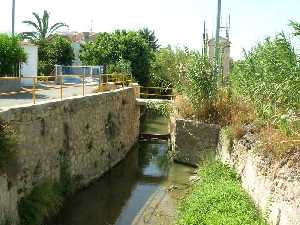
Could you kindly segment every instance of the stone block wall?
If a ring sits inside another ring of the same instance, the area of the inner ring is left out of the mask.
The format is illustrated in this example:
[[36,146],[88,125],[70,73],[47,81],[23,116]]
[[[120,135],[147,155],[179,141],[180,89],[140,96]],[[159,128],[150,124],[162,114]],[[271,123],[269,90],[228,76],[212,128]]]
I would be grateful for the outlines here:
[[207,156],[208,156],[207,152],[210,151],[215,152],[217,147],[218,142],[219,130],[220,129],[218,125],[213,125],[191,120],[177,119],[173,117],[170,124],[171,144],[174,156],[174,160],[176,161],[194,166],[197,166],[200,161],[205,161]]
[[67,162],[72,180],[76,182],[78,188],[82,187],[90,183],[94,179],[98,178],[125,157],[128,152],[136,142],[139,134],[139,108],[136,104],[136,100],[135,93],[133,88],[127,88],[98,94],[93,94],[83,97],[75,97],[64,99],[63,101],[57,100],[35,105],[11,108],[4,111],[0,112],[0,118],[8,122],[16,132],[18,142],[16,162],[11,172],[0,175],[0,218],[7,216],[17,220],[17,203],[20,198],[31,191],[32,187],[36,184],[45,180],[50,180],[55,181],[60,178],[62,166]]

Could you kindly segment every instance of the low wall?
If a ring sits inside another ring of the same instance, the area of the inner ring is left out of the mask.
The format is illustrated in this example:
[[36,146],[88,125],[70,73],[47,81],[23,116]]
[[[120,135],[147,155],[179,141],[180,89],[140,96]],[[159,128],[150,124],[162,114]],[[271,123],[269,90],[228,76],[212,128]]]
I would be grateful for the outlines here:
[[266,215],[271,225],[300,225],[300,152],[291,153],[286,158],[279,160],[275,160],[268,156],[259,154],[257,143],[255,141],[255,137],[251,134],[246,134],[241,140],[232,142],[225,130],[222,130],[218,149],[218,157],[222,162],[227,164],[234,168],[241,177],[241,181],[243,186],[248,192],[258,206]]
[[17,202],[25,195],[31,191],[34,185],[45,180],[58,181],[61,176],[62,167],[68,162],[70,175],[77,188],[83,187],[107,171],[125,157],[137,140],[139,132],[139,108],[136,104],[136,97],[133,87],[87,96],[67,98],[62,101],[54,101],[28,106],[13,108],[0,112],[0,118],[6,121],[16,132],[18,142],[16,159],[13,166],[4,174],[0,175],[0,218],[9,217],[17,222]]
[[255,135],[248,132],[241,140],[235,141],[231,139],[226,129],[221,129],[219,134],[217,126],[205,124],[195,121],[185,120],[172,118],[171,123],[171,136],[172,148],[174,152],[174,160],[193,165],[197,165],[198,161],[201,161],[205,149],[212,148],[218,145],[217,150],[217,158],[225,164],[229,165],[237,171],[241,178],[241,182],[243,187],[250,195],[256,204],[266,216],[271,225],[300,225],[300,151],[288,154],[285,158],[279,160],[273,158],[269,155],[260,153],[259,149],[259,144]]
[[21,86],[20,79],[1,79],[0,77],[0,93],[3,92],[10,92],[20,90]]
[[190,120],[179,119],[171,118],[170,128],[171,138],[171,144],[174,157],[175,161],[195,166],[201,161],[205,161],[207,156],[208,156],[207,151],[216,151],[217,146],[218,142],[219,130],[219,126],[215,125],[208,124],[196,121]]

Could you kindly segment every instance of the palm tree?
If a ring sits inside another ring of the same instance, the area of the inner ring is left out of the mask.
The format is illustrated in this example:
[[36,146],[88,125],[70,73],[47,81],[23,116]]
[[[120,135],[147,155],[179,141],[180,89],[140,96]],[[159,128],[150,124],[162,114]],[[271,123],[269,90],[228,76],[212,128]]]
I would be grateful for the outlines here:
[[64,23],[60,22],[56,23],[50,27],[49,24],[49,12],[45,10],[44,11],[42,19],[38,14],[34,12],[32,13],[36,20],[36,22],[28,20],[22,22],[25,24],[27,24],[33,27],[34,27],[35,31],[29,32],[25,32],[21,35],[26,39],[27,39],[35,41],[42,41],[47,39],[57,30],[62,27],[67,27],[69,26]]

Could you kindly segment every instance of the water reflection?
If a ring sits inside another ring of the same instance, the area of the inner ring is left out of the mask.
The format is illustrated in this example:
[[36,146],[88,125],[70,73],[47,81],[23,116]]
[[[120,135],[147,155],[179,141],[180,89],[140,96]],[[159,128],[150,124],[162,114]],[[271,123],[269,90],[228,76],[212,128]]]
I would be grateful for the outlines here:
[[87,189],[81,191],[69,199],[65,207],[58,216],[53,224],[58,225],[107,225],[112,224],[123,225],[127,225],[131,223],[135,216],[150,196],[168,176],[168,165],[167,153],[168,147],[167,143],[140,143],[137,147],[133,149],[123,161],[109,172],[103,176],[100,180]]
[[[130,225],[140,210],[144,205],[152,194],[159,188],[163,186],[186,184],[192,169],[185,166],[172,163],[168,158],[168,142],[141,142],[132,150],[124,160],[90,187],[77,193],[68,200],[64,208],[52,224],[53,225],[110,225],[114,224],[119,225]],[[167,125],[167,120],[159,118],[159,127],[163,124]]]

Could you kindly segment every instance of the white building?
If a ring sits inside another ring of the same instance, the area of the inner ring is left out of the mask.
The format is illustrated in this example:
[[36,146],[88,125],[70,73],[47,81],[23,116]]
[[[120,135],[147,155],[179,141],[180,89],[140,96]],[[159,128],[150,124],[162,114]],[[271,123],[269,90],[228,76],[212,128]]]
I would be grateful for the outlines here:
[[36,76],[37,78],[38,70],[38,47],[35,45],[28,42],[22,42],[21,45],[25,52],[27,56],[27,60],[26,63],[22,63],[21,68],[21,84],[24,86],[32,86],[33,84],[33,80]]

